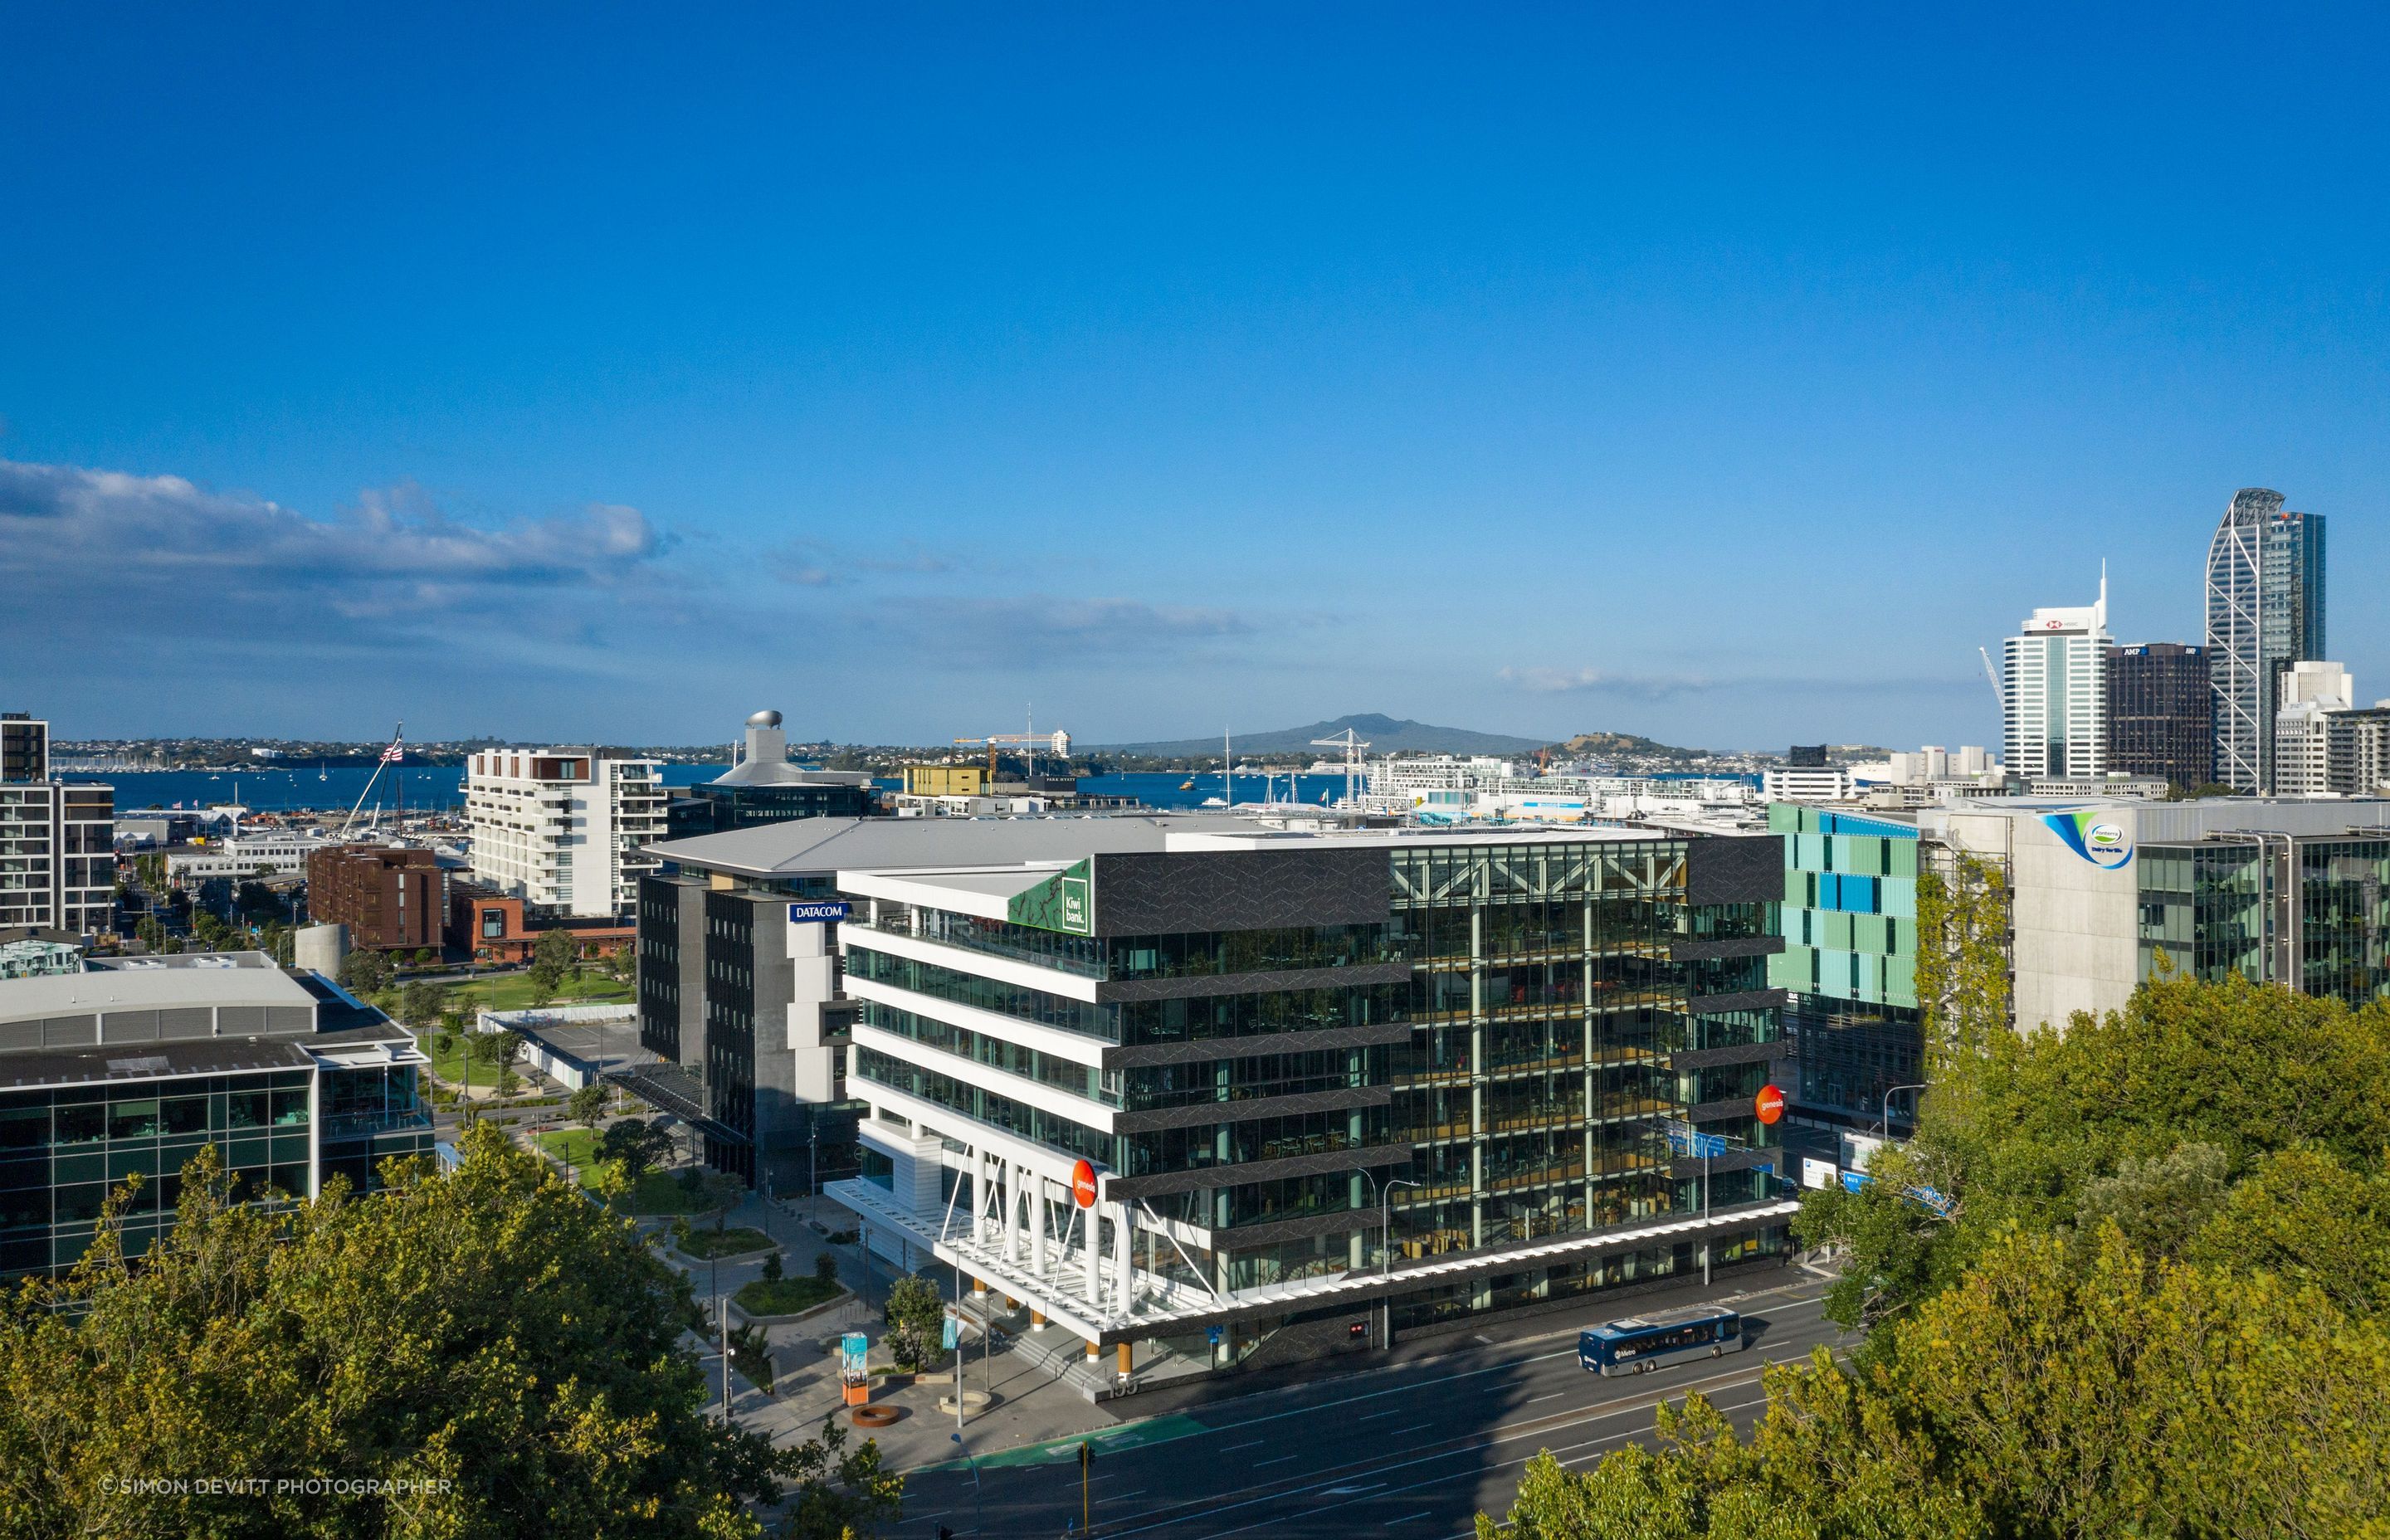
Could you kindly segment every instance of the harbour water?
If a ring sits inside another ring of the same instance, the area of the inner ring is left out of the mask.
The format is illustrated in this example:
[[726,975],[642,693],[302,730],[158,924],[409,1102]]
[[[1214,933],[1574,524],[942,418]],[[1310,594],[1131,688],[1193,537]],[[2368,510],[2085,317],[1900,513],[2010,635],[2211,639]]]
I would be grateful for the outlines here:
[[[298,808],[347,811],[364,790],[372,773],[367,767],[317,770],[298,765],[290,769],[209,772],[150,772],[70,776],[73,779],[103,780],[114,786],[119,812],[237,803],[255,811],[281,811]],[[1091,795],[1131,796],[1148,807],[1169,810],[1196,810],[1211,800],[1231,797],[1219,771],[1125,773],[1081,777],[1080,789]],[[374,803],[384,808],[452,809],[461,807],[461,766],[403,766],[385,771],[374,791]],[[1233,778],[1232,800],[1240,804],[1292,801],[1315,806],[1332,802],[1345,793],[1342,773],[1263,776],[1240,772]],[[667,764],[662,767],[662,784],[675,789],[713,779],[727,767],[721,764]],[[1756,776],[1662,775],[1656,779],[1742,779],[1756,783]],[[880,785],[893,789],[899,782],[883,778]]]
[[[293,768],[209,772],[186,771],[76,775],[69,778],[110,783],[120,813],[236,803],[255,811],[347,809],[356,802],[373,774],[369,768]],[[1223,776],[1215,771],[1121,774],[1083,777],[1079,785],[1087,794],[1134,797],[1149,807],[1175,810],[1192,809],[1224,795]],[[386,809],[452,809],[461,807],[462,767],[408,765],[385,770],[373,792],[373,802]],[[1314,805],[1336,800],[1345,789],[1343,775],[1301,775],[1291,777],[1281,773],[1268,782],[1269,796],[1280,802],[1291,798]],[[667,764],[662,767],[662,783],[675,789],[711,780],[725,772],[724,764]],[[1259,802],[1266,792],[1263,776],[1240,774],[1234,777],[1234,796],[1239,802]],[[880,784],[892,789],[901,783],[885,778]]]

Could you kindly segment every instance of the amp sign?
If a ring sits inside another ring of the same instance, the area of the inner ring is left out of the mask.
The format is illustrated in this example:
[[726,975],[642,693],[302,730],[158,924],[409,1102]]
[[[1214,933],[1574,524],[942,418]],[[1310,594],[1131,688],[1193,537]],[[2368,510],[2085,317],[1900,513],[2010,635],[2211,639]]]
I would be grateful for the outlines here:
[[797,902],[790,904],[788,918],[790,924],[814,923],[836,923],[843,921],[848,918],[850,905],[842,901],[824,902]]

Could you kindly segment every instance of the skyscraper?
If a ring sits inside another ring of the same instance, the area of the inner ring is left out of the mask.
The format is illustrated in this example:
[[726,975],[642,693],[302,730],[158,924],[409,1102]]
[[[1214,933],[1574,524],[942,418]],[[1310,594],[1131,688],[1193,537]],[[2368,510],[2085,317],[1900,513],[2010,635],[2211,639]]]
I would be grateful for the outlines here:
[[2033,780],[2100,776],[2107,772],[2107,654],[2112,642],[2106,628],[2107,593],[2103,568],[2097,602],[2093,606],[2037,609],[2004,644],[2005,675],[2002,693],[2005,709],[2008,773]]
[[2248,793],[2273,790],[2273,723],[2281,699],[2279,677],[2291,662],[2325,657],[2325,529],[2322,516],[2283,511],[2283,494],[2263,488],[2243,488],[2235,494],[2211,542],[2205,582],[2206,632],[2214,716],[2213,777]]
[[2214,745],[2208,660],[2203,648],[2178,643],[2157,642],[2108,649],[2108,771],[2132,776],[2161,776],[2178,787],[2195,788],[2209,780]]

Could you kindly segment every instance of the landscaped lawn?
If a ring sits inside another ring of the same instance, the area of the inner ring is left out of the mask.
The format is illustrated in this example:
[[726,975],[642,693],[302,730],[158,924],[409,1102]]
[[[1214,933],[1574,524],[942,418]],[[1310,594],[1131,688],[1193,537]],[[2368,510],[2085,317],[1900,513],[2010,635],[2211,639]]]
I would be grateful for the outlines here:
[[[533,1008],[535,993],[527,969],[481,977],[445,987],[446,1003],[469,1013],[477,1009],[504,1011]],[[595,970],[588,970],[576,979],[569,977],[560,982],[554,1005],[562,1006],[631,1002],[635,997],[632,985],[614,981]]]
[[[650,1171],[615,1204],[617,1212],[636,1215],[674,1215],[690,1213],[688,1199],[673,1172]],[[557,1159],[570,1160],[577,1183],[585,1189],[596,1190],[597,1136],[581,1127],[545,1131],[533,1136],[535,1144]]]
[[750,1315],[794,1315],[831,1300],[842,1291],[841,1284],[806,1277],[784,1277],[777,1281],[754,1279],[740,1288],[733,1297],[736,1303]]
[[598,1135],[585,1128],[574,1127],[541,1133],[534,1136],[536,1145],[556,1158],[567,1161],[584,1176],[585,1187],[589,1168],[595,1163]]

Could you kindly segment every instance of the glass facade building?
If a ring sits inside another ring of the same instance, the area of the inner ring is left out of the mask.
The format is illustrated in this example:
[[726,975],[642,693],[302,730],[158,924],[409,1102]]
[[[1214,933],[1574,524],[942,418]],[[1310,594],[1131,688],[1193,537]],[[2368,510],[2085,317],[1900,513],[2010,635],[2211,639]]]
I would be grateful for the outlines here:
[[423,1059],[406,1033],[309,973],[276,969],[259,954],[184,957],[147,974],[90,973],[0,982],[0,1278],[67,1271],[85,1253],[109,1194],[140,1179],[122,1217],[125,1254],[143,1255],[171,1226],[185,1164],[209,1146],[244,1200],[313,1198],[336,1177],[361,1192],[376,1187],[382,1160],[430,1152],[430,1121],[418,1098],[417,1072]]
[[1767,982],[1782,876],[1777,841],[1604,832],[1578,835],[1280,837],[1239,847],[1087,858],[1052,874],[842,873],[842,884],[863,913],[842,928],[846,988],[860,1000],[849,1086],[871,1110],[863,1125],[865,1206],[983,1208],[979,1161],[1001,1156],[1008,1186],[1053,1157],[1103,1173],[1105,1251],[1124,1247],[1137,1276],[1225,1301],[1394,1266],[1397,1327],[1655,1277],[1786,1246],[1780,1214],[1653,1247],[1600,1245],[1605,1232],[1771,1203],[1780,1194],[1778,1139],[1754,1108],[1779,1053],[1780,995]]
[[2283,495],[2268,488],[2244,488],[2235,494],[2212,539],[2205,574],[2205,636],[2213,712],[2213,780],[2248,794],[2275,790],[2273,739],[2281,674],[2292,661],[2326,659],[2325,520],[2321,516],[2285,511]]
[[2163,777],[2176,787],[2193,789],[2210,782],[2213,744],[2213,719],[2208,657],[2204,648],[2176,643],[2152,643],[2109,648],[2107,662],[2108,735],[2107,770],[2123,775]]
[[1776,802],[1768,810],[1770,830],[1783,839],[1785,886],[1780,918],[1785,949],[1769,960],[1768,982],[1785,991],[1784,1027],[1797,1063],[1796,1110],[1824,1122],[1865,1123],[1884,1116],[1887,1091],[1922,1080],[1921,1017],[1916,994],[1917,890],[1921,843],[1918,828],[1896,820]]

